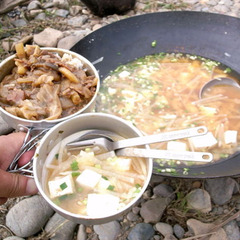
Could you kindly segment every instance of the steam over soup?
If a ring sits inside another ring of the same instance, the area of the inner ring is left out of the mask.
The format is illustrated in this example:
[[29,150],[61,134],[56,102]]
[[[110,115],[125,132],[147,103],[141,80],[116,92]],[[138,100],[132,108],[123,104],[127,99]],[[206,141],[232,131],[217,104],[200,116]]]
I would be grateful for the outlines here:
[[94,148],[87,148],[84,150],[70,150],[63,146],[64,143],[57,145],[50,153],[47,158],[45,167],[46,173],[46,191],[53,202],[62,208],[72,213],[94,217],[102,217],[111,215],[116,213],[132,201],[135,197],[139,195],[146,179],[147,175],[147,159],[137,158],[119,157],[115,155],[114,151],[96,155]]
[[[100,100],[97,110],[116,115],[131,121],[141,130],[147,134],[151,134],[181,129],[198,126],[206,126],[210,132],[204,136],[156,144],[151,147],[155,148],[180,151],[208,151],[214,154],[214,161],[221,158],[225,158],[239,149],[240,114],[240,90],[234,87],[222,86],[216,86],[206,91],[203,98],[199,100],[199,92],[204,83],[214,78],[221,77],[229,77],[234,78],[230,74],[231,70],[217,62],[197,56],[178,54],[162,54],[143,57],[125,65],[120,66],[105,79],[100,90]],[[165,161],[161,159],[161,164]]]

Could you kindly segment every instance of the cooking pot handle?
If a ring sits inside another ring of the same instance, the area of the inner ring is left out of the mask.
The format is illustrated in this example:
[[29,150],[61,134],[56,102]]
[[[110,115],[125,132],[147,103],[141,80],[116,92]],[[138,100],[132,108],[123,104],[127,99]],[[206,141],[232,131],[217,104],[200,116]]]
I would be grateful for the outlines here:
[[9,166],[7,170],[9,172],[22,174],[28,177],[33,177],[33,165],[32,167],[33,158],[27,163],[24,165],[20,167],[18,166],[18,162],[21,156],[26,152],[34,148],[45,134],[49,129],[50,128],[48,128],[28,127],[23,125],[19,125],[19,130],[27,133],[26,134],[26,135],[22,145],[19,151],[15,156],[13,160]]

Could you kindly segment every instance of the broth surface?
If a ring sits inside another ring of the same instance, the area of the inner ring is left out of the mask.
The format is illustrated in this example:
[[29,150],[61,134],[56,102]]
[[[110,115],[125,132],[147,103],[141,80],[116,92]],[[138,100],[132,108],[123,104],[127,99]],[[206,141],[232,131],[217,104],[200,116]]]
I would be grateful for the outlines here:
[[[234,87],[228,86],[216,86],[206,91],[203,98],[199,100],[199,92],[202,86],[211,79],[219,77],[227,77],[234,78],[231,75],[231,69],[217,62],[197,56],[178,54],[162,54],[146,56],[124,65],[120,66],[109,75],[102,83],[97,111],[107,112],[124,118],[130,121],[146,134],[151,134],[176,130],[199,126],[206,126],[211,135],[208,135],[209,144],[203,138],[196,141],[192,139],[183,139],[168,143],[166,142],[152,145],[151,147],[159,149],[212,152],[215,161],[227,157],[237,151],[240,139],[238,133],[240,129],[239,115],[240,103],[240,90]],[[170,164],[170,160],[163,160],[156,160],[157,162]],[[194,162],[186,162],[185,165],[192,165]],[[176,160],[171,163],[176,164]],[[177,164],[183,164],[178,161]]]

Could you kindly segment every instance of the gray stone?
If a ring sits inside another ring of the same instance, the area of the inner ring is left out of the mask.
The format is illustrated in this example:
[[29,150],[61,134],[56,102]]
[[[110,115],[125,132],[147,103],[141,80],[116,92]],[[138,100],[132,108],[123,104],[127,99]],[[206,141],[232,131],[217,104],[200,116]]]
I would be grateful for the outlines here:
[[27,9],[28,11],[38,9],[41,7],[41,3],[38,1],[32,1],[28,4]]
[[139,217],[136,213],[135,215],[132,211],[128,213],[126,217],[129,221],[133,222],[138,220],[139,218]]
[[185,232],[184,228],[179,225],[180,224],[175,224],[173,227],[173,231],[177,238],[182,239],[185,233]]
[[212,209],[210,196],[208,192],[202,189],[196,189],[192,191],[186,196],[187,202],[187,204],[188,208],[201,211],[201,212],[206,213],[210,212],[211,210]]
[[54,212],[50,207],[46,201],[45,201],[41,196],[37,195],[23,200],[10,209],[6,216],[6,226],[15,234],[20,237],[28,237],[36,233],[41,230],[49,218],[53,213]]
[[75,16],[79,14],[81,12],[82,8],[82,7],[78,5],[74,5],[70,7],[69,11],[71,16]]
[[153,191],[154,195],[162,197],[169,197],[173,200],[175,197],[174,191],[172,187],[166,184],[162,183],[153,188]]
[[154,236],[155,232],[151,224],[145,223],[140,223],[133,227],[133,228],[130,232],[128,236],[128,240],[148,240],[152,238]]
[[217,230],[214,234],[210,236],[209,240],[231,240],[227,237],[226,233],[223,228],[221,228]]
[[240,233],[239,228],[236,221],[234,220],[230,222],[223,227],[224,231],[225,230],[228,240],[239,240],[240,238]]
[[85,230],[85,226],[81,224],[80,226],[79,224],[79,228],[77,234],[77,240],[87,240],[87,234]]
[[38,14],[35,18],[35,20],[45,20],[46,18],[46,13],[42,12]]
[[27,22],[23,19],[18,19],[12,22],[12,24],[16,27],[22,27],[27,25]]
[[56,10],[54,14],[57,16],[62,17],[64,18],[68,16],[69,12],[68,10],[63,9],[60,9]]
[[88,16],[84,15],[80,16],[76,16],[69,19],[68,19],[67,23],[69,23],[67,24],[73,27],[80,27],[84,24],[85,24],[88,19]]
[[68,36],[64,38],[60,39],[57,45],[58,48],[68,49],[68,50],[72,48],[75,44],[83,38],[83,36],[78,36],[78,35],[76,36]]
[[61,240],[72,239],[73,237],[74,231],[77,225],[77,223],[71,222],[72,221],[66,219],[57,213],[55,213],[50,219],[47,223],[45,227],[45,231],[50,235],[53,236],[49,239],[54,240]]
[[61,31],[51,28],[46,28],[46,29],[39,33],[34,35],[34,42],[39,45],[41,46],[48,47],[56,47],[59,40],[60,39],[63,37],[63,33]]
[[30,11],[29,10],[29,15],[31,18],[35,18],[38,14],[43,13],[43,10],[41,9],[35,9]]
[[53,0],[54,6],[55,6],[59,8],[68,9],[69,8],[69,4],[68,1],[64,0]]
[[177,240],[175,236],[171,234],[167,234],[164,238],[163,240]]
[[155,225],[156,230],[164,236],[168,235],[172,235],[173,234],[173,230],[172,226],[168,224],[163,222],[160,222]]
[[206,180],[205,189],[207,190],[211,197],[211,199],[215,204],[219,205],[223,205],[228,202],[231,198],[235,187],[236,181],[229,177],[225,178],[208,179]]
[[213,223],[202,223],[201,221],[194,219],[188,219],[187,221],[187,225],[190,232],[191,230],[194,234],[195,235],[205,234],[211,231],[215,226]]
[[168,198],[164,198],[158,197],[158,198],[150,200],[144,203],[143,204],[141,208],[140,213],[141,216],[144,220],[144,222],[149,223],[155,223],[159,222],[166,208],[169,203],[170,202]]
[[10,11],[15,7],[20,5],[26,2],[28,2],[28,0],[1,0],[0,3],[0,14],[2,14]]
[[99,240],[114,240],[118,238],[116,237],[120,234],[121,230],[121,227],[118,221],[114,221],[99,225],[94,225],[93,227],[94,231],[98,234]]

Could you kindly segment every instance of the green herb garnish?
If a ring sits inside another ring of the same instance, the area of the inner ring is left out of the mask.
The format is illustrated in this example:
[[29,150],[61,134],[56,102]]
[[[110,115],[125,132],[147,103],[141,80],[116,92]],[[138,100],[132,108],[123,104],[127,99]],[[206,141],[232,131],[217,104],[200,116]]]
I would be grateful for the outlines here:
[[55,157],[57,160],[59,156],[58,152],[56,155],[55,153]]
[[84,190],[83,189],[82,187],[78,187],[77,190],[78,193],[80,193]]
[[116,186],[110,185],[109,185],[107,189],[108,190],[113,191],[115,187]]
[[141,185],[137,183],[135,186],[136,188],[140,188],[141,186]]
[[71,168],[74,172],[75,171],[79,170],[78,163],[77,161],[73,161],[71,164]]
[[76,177],[80,175],[82,173],[78,172],[72,172],[72,177]]
[[155,39],[151,44],[152,47],[156,47],[157,43],[157,41]]
[[68,187],[66,183],[66,182],[62,183],[60,186],[61,190],[63,190],[67,188]]
[[103,179],[107,180],[109,179],[105,176],[102,176]]

